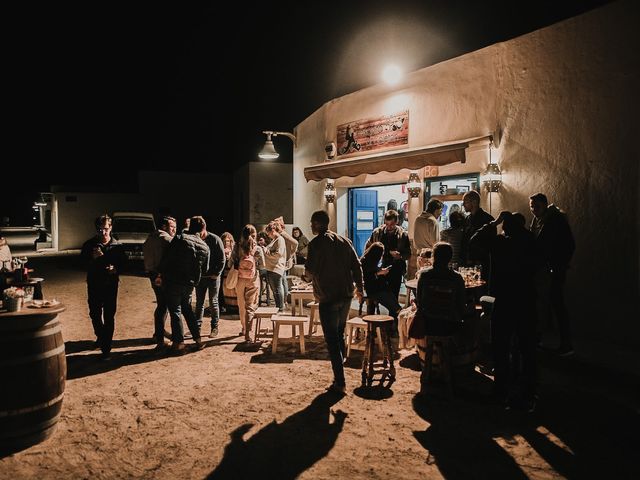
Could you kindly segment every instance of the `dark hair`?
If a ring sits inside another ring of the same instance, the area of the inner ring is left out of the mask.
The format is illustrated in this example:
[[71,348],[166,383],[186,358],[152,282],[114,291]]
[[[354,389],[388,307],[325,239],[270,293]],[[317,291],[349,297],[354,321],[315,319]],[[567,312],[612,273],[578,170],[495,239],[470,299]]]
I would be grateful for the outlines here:
[[480,195],[477,191],[473,190],[470,190],[463,195],[463,203],[465,199],[468,199],[472,201],[477,201],[479,205],[480,201]]
[[396,210],[390,209],[389,211],[388,209],[384,216],[384,221],[388,221],[392,220],[397,222],[399,217],[398,218],[398,213]]
[[205,219],[201,216],[192,216],[190,220],[188,232],[190,234],[198,234],[206,230],[206,223]]
[[107,214],[103,214],[96,218],[95,223],[95,228],[97,229],[108,223],[109,226],[113,225],[112,224],[112,218]]
[[311,222],[315,222],[321,225],[321,226],[328,227],[330,220],[329,214],[326,211],[322,210],[318,210],[313,213],[311,217]]
[[535,193],[529,197],[529,199],[535,202],[541,203],[545,205],[546,207],[548,204],[548,200],[546,196],[542,193]]
[[165,216],[162,218],[161,227],[168,226],[170,221],[176,222],[176,219],[173,217],[169,216]]
[[465,215],[458,211],[453,211],[449,216],[449,222],[452,228],[459,228],[463,226],[465,221]]
[[295,239],[296,238],[295,235],[296,232],[299,232],[301,238],[303,235],[303,234],[300,228],[296,226],[292,228],[292,235]]
[[381,242],[373,242],[366,249],[361,258],[361,262],[363,266],[375,263],[377,265],[380,259],[384,253],[385,247]]
[[435,199],[431,199],[428,203],[426,209],[426,211],[433,214],[437,209],[439,209],[443,208],[443,203],[439,200]]
[[246,256],[250,255],[257,242],[254,237],[257,233],[256,228],[251,224],[247,224],[243,229],[239,240],[237,246],[240,251]]
[[435,244],[433,250],[433,258],[434,264],[439,266],[443,265],[446,266],[451,261],[453,254],[453,248],[450,243],[440,241]]

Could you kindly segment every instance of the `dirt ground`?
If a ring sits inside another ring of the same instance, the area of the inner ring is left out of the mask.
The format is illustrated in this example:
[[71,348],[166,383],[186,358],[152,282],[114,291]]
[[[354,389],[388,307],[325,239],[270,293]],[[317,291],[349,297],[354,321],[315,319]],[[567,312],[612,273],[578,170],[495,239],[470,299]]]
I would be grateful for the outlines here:
[[352,356],[346,369],[348,391],[345,398],[324,392],[331,380],[331,370],[321,334],[313,337],[304,356],[291,344],[273,356],[269,340],[251,349],[240,344],[238,317],[222,316],[219,337],[207,341],[207,348],[178,357],[160,356],[153,353],[152,332],[153,295],[146,278],[126,274],[121,280],[112,360],[103,362],[92,348],[93,334],[87,312],[84,273],[73,266],[73,258],[45,258],[32,261],[37,275],[45,278],[44,297],[60,299],[68,309],[61,315],[68,362],[68,374],[62,416],[54,435],[47,441],[0,460],[0,479],[203,478],[352,479],[403,478],[640,478],[640,469],[635,459],[637,451],[639,377],[595,365],[577,356],[565,360],[540,353],[540,401],[534,414],[505,410],[488,402],[491,380],[478,373],[460,380],[453,400],[437,389],[424,401],[415,396],[420,381],[416,355],[410,350],[400,351],[397,381],[388,388],[359,386],[360,352]]

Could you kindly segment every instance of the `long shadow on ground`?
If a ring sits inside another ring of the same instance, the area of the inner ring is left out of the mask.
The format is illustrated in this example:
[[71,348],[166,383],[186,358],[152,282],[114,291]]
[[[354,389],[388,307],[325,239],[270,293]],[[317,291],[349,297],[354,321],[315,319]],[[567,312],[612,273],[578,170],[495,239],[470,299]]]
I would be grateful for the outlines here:
[[[333,412],[329,409],[341,399],[342,395],[330,392],[326,392],[317,396],[310,405],[287,418],[281,423],[271,422],[245,441],[243,437],[251,428],[253,424],[244,424],[231,433],[231,441],[225,448],[224,457],[216,469],[209,475],[207,479],[241,479],[276,478],[280,480],[294,479],[330,452],[342,430],[347,414],[340,410]],[[332,415],[334,418],[333,423],[329,423]]]
[[414,397],[414,410],[430,424],[426,431],[414,432],[415,437],[427,451],[426,462],[436,464],[443,476],[448,479],[485,478],[528,478],[540,468],[551,468],[556,475],[568,478],[640,478],[640,468],[636,459],[640,442],[637,437],[640,425],[634,396],[621,399],[619,394],[634,391],[627,382],[631,380],[637,389],[637,379],[624,377],[614,386],[609,371],[606,379],[599,378],[600,368],[541,355],[541,376],[540,397],[536,410],[532,413],[516,410],[505,411],[502,406],[488,404],[480,394],[460,396],[450,400],[438,396]]

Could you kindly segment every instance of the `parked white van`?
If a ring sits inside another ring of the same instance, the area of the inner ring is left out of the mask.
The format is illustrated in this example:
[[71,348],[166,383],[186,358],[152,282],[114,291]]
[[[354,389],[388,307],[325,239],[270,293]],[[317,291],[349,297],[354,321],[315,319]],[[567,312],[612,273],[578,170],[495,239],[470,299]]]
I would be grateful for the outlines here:
[[141,212],[113,212],[112,217],[113,221],[112,230],[112,234],[124,247],[128,260],[143,260],[143,245],[149,234],[156,230],[156,226],[153,214]]

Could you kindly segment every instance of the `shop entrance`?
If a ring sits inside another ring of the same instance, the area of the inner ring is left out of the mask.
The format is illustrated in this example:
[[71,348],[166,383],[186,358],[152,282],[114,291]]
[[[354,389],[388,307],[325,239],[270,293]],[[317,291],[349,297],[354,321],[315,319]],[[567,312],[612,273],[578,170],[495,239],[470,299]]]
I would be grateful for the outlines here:
[[443,202],[444,206],[439,220],[440,226],[440,232],[449,227],[449,215],[456,210],[465,213],[462,204],[462,198],[465,193],[471,190],[478,190],[479,180],[479,174],[467,174],[463,175],[431,178],[425,179],[425,206],[432,197]]
[[349,235],[359,256],[363,255],[365,245],[373,230],[384,223],[384,214],[389,209],[397,210],[399,214],[399,223],[404,229],[408,229],[408,210],[406,184],[393,184],[349,189]]

